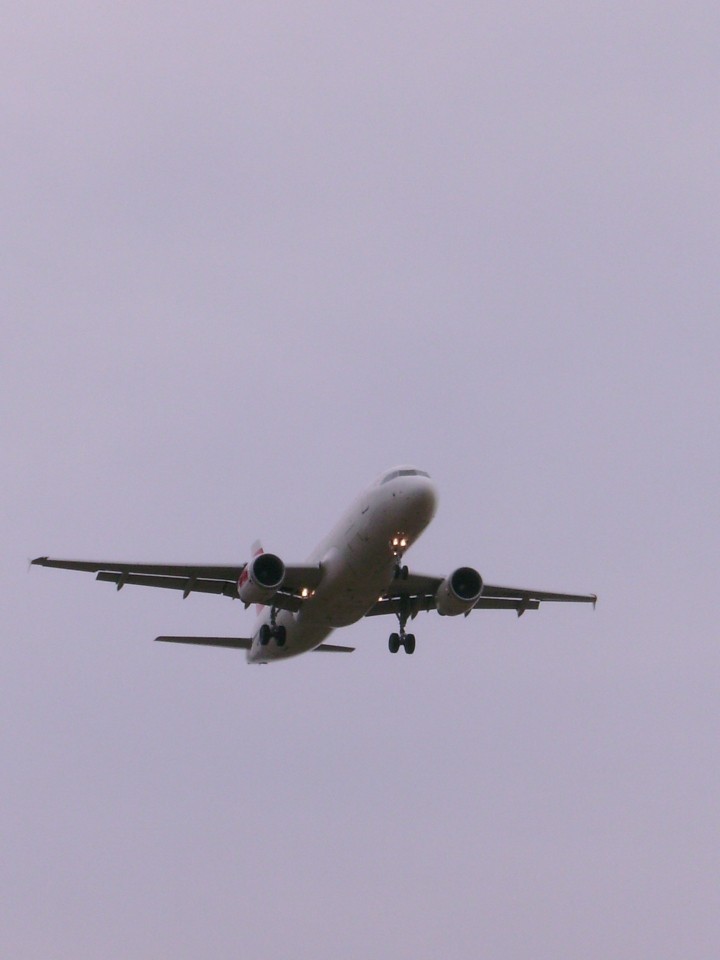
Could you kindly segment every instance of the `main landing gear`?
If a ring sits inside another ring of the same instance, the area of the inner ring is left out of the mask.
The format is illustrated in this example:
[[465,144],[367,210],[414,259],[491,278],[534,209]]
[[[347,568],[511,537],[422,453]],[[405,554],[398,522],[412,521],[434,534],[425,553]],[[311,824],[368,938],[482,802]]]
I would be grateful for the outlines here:
[[399,633],[392,633],[389,638],[388,644],[389,650],[393,654],[398,652],[401,646],[404,647],[406,654],[412,654],[415,650],[416,642],[414,634],[408,634],[403,631]]
[[403,603],[401,609],[397,614],[399,625],[399,632],[392,632],[389,638],[388,647],[390,652],[394,654],[398,652],[401,646],[402,646],[407,654],[413,654],[416,646],[416,642],[414,634],[404,632],[409,615],[406,603]]
[[260,627],[259,634],[259,641],[261,646],[265,646],[269,643],[271,639],[275,640],[278,647],[284,647],[286,640],[286,630],[285,626],[276,624],[276,610],[273,606],[271,609],[271,620],[270,624],[265,623]]

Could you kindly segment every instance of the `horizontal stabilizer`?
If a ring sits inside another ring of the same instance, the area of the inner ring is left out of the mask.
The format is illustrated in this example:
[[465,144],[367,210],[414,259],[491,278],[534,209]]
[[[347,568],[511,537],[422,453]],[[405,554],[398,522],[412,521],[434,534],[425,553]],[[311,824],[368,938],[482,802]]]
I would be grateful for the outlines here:
[[250,649],[252,645],[252,639],[247,638],[209,637],[185,636],[159,636],[155,638],[156,641],[203,645],[240,649]]
[[[252,639],[248,638],[214,637],[182,636],[157,636],[155,641],[213,646],[246,650],[252,648]],[[315,650],[321,652],[354,652],[355,648],[346,646],[322,643]]]

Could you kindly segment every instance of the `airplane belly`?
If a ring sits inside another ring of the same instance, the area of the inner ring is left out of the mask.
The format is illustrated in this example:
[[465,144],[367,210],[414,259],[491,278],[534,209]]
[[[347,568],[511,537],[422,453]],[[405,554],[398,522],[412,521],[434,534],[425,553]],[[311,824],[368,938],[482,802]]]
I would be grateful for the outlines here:
[[[354,548],[342,574],[336,577],[332,589],[322,596],[316,596],[312,605],[312,615],[333,628],[347,626],[360,620],[375,603],[380,595],[386,588],[392,577],[394,561],[388,558],[386,550],[374,552],[367,548],[361,550]],[[309,605],[308,616],[311,611]]]
[[247,657],[248,663],[264,663],[282,659],[286,659],[312,650],[325,640],[328,635],[332,632],[332,628],[320,622],[307,621],[302,623],[292,614],[288,612],[279,612],[277,618],[277,623],[285,627],[286,633],[286,639],[283,646],[278,646],[276,640],[272,639],[265,645],[260,645],[257,629],[253,642],[252,648],[248,651]]

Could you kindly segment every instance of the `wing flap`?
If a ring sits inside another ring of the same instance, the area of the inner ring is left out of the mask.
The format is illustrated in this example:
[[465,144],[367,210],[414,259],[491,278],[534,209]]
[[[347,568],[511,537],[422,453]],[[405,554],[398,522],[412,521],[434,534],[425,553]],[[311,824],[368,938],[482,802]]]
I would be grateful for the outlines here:
[[130,573],[122,573],[102,571],[96,575],[96,580],[116,583],[118,590],[127,585],[140,585],[170,589],[181,590],[186,596],[191,592],[199,592],[237,597],[237,591],[234,583],[225,581]]
[[[116,583],[118,590],[127,585],[138,585],[178,590],[183,592],[184,599],[191,593],[204,593],[228,596],[233,599],[237,599],[237,588],[234,582],[194,579],[187,579],[176,577],[155,576],[134,574],[125,574],[102,571],[96,575],[96,580]],[[294,595],[278,592],[273,597],[271,603],[278,609],[286,610],[290,612],[298,612],[302,605],[302,600]]]
[[[409,606],[409,616],[414,617],[418,612],[436,610],[435,595],[425,595],[423,596],[412,596],[387,598],[379,601],[369,610],[366,616],[373,616],[387,614],[399,615],[404,605]],[[534,610],[539,608],[540,601],[505,598],[481,597],[472,609],[504,609],[515,610],[519,614],[529,609]]]

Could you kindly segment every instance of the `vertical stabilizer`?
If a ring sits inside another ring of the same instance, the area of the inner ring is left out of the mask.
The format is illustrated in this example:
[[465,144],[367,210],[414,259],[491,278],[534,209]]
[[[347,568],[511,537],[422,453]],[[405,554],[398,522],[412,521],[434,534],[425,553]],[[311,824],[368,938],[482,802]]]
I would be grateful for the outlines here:
[[[258,556],[264,553],[264,549],[260,540],[255,540],[251,547],[251,558],[253,559]],[[255,608],[258,615],[263,608],[263,604],[256,604]]]

